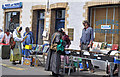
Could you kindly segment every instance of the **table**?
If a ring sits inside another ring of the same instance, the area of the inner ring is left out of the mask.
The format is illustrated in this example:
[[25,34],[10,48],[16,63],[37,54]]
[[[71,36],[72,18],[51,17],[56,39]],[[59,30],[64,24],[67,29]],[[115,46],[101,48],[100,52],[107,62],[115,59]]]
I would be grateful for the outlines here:
[[[95,59],[91,59],[91,58],[84,58],[85,57],[73,56],[73,55],[70,55],[71,58],[70,66],[72,66],[73,65],[73,57],[76,57],[77,58],[77,62],[78,64],[77,65],[79,66],[79,58],[81,58],[81,59],[86,59],[86,60],[95,60]],[[110,77],[113,77],[113,73],[112,73],[113,69],[112,68],[113,68],[114,61],[113,62],[107,60],[105,62],[110,64]],[[72,52],[82,52],[81,50],[74,50],[74,49],[65,49],[65,51],[72,51]],[[92,52],[92,51],[87,51],[91,53],[94,53],[94,54],[104,54],[100,52]],[[69,69],[68,75],[70,75],[70,68]],[[120,77],[120,71],[119,71],[119,77]],[[120,64],[119,64],[119,69],[120,69]],[[106,54],[103,55],[103,56],[106,56]],[[77,69],[79,71],[79,67]],[[99,61],[101,61],[100,59]],[[84,52],[84,51],[83,51]]]

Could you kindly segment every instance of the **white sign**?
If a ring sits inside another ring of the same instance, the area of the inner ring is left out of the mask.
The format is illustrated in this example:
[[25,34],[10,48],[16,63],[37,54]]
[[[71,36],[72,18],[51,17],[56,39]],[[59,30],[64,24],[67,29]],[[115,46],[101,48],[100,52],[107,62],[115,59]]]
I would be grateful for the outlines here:
[[49,22],[46,22],[46,28],[49,28]]
[[111,29],[111,25],[101,25],[101,29]]
[[46,18],[46,22],[50,21],[49,20],[49,18]]

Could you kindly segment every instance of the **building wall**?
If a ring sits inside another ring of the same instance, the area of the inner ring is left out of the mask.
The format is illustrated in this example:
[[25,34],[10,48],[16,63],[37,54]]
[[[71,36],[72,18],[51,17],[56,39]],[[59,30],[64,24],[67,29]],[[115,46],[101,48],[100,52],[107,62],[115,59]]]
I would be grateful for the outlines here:
[[[0,27],[1,27],[5,28],[3,27],[3,23],[4,17],[2,16],[4,16],[2,8],[2,6],[1,6],[0,7]],[[3,5],[2,4],[3,2],[1,0],[0,5]]]
[[[70,47],[70,48],[75,49],[79,49],[80,38],[81,36],[83,27],[82,22],[88,18],[88,7],[91,6],[99,5],[114,3],[118,3],[118,0],[108,0],[112,2],[99,2],[96,0],[82,0],[78,1],[68,0],[70,1],[66,0],[50,0],[50,5],[53,4],[59,3],[63,2],[63,3],[67,2],[68,3],[67,8],[67,12],[66,10],[67,15],[66,24],[66,33],[68,33],[67,27],[68,28],[74,28],[74,36],[73,41],[70,42],[72,43]],[[32,12],[33,14],[32,6],[41,5],[46,5],[46,2],[42,0],[41,1],[39,0],[40,1],[35,0],[33,3],[33,1],[29,2],[31,1],[27,2],[28,1],[21,1],[23,2],[23,6],[21,14],[20,26],[24,27],[23,28],[22,34],[24,33],[25,29],[25,27],[30,27],[31,29],[35,27],[33,26],[32,28],[32,15],[33,17]],[[1,24],[0,26],[3,26],[4,16],[3,10],[1,5],[0,7],[0,11],[1,9],[0,16],[0,24]],[[11,3],[9,2],[5,2],[1,4],[7,3]],[[18,2],[21,0],[17,1],[19,0],[16,1]]]
[[67,28],[74,28],[74,38],[72,42],[71,41],[71,45],[70,48],[77,49],[79,49],[80,39],[83,27],[82,22],[83,21],[85,20],[85,17],[83,17],[83,12],[84,14],[85,10],[83,10],[83,6],[85,5],[85,2],[70,2],[69,5],[69,12],[68,10],[69,16],[68,20],[69,24],[68,23]]

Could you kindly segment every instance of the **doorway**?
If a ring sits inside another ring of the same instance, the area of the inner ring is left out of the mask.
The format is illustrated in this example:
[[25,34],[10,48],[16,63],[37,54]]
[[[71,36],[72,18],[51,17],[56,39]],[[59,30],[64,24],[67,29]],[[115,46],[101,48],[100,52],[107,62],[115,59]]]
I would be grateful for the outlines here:
[[36,43],[37,44],[42,45],[43,43],[43,36],[42,36],[44,29],[44,24],[45,12],[44,10],[40,10],[39,12],[38,10],[38,16],[37,20],[38,18],[37,23],[37,35],[36,40],[37,38]]

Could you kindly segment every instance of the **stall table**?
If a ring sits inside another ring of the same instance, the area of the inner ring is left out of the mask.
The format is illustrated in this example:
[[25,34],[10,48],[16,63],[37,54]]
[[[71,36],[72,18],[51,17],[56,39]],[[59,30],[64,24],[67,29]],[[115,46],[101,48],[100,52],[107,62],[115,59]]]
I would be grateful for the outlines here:
[[[114,60],[113,56],[106,56],[108,55],[101,53],[103,52],[97,52],[93,51],[95,52],[91,51],[87,51],[90,53],[97,54],[103,54],[101,57],[101,59],[87,58],[82,57],[78,56],[75,56],[71,54],[70,55],[69,57],[71,58],[71,61],[69,65],[70,66],[74,65],[73,64],[73,60],[74,62],[73,57],[76,58],[78,65],[77,63],[78,66],[77,71],[79,71],[79,58],[89,60],[94,60],[103,61],[110,64],[110,77],[113,77],[113,72],[112,74],[113,69],[111,69],[115,66],[113,66],[114,62]],[[86,52],[84,51],[78,50],[70,49],[65,49],[65,51],[78,52]],[[69,76],[70,74],[70,69],[71,69],[70,67],[68,74]],[[119,65],[119,70],[120,68],[120,63]],[[119,77],[120,75],[120,70],[119,72]],[[120,55],[119,54],[119,56],[120,56]],[[102,57],[103,57],[103,58],[102,59]],[[65,66],[64,65],[64,67],[65,67]],[[65,72],[65,69],[64,70]]]

